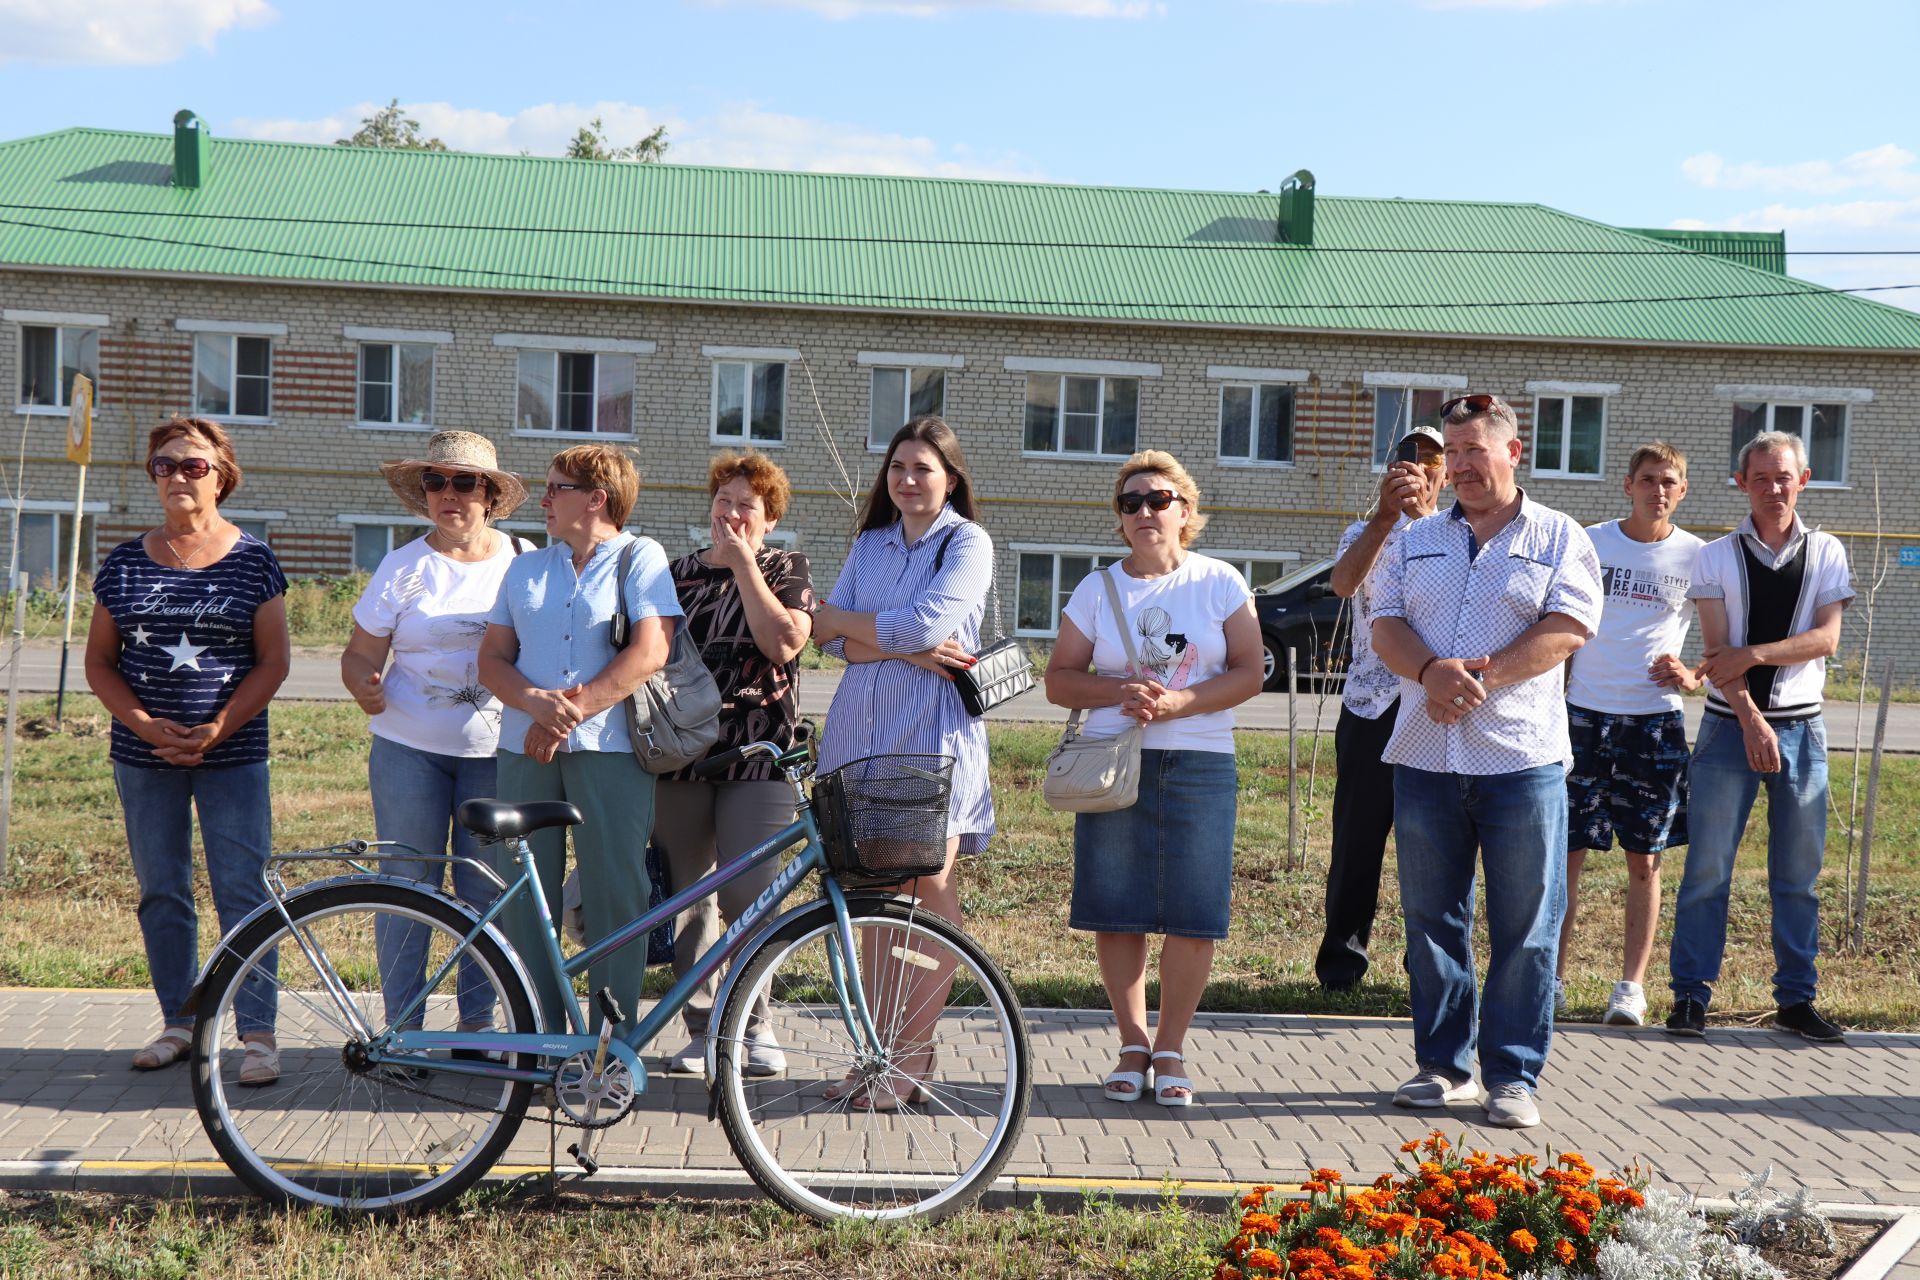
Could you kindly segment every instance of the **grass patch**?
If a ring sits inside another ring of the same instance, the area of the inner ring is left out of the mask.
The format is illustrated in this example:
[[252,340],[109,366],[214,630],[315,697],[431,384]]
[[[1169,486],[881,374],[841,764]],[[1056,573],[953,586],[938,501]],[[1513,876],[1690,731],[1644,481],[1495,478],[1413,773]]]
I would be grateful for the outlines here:
[[[352,635],[351,609],[366,585],[369,575],[361,571],[339,577],[320,576],[290,579],[287,594],[289,628],[293,645],[304,648],[325,648],[338,652]],[[66,594],[42,588],[28,592],[25,636],[30,641],[58,641],[64,627]],[[75,605],[73,634],[77,643],[83,643],[91,622],[93,603],[89,580],[83,580]],[[10,629],[15,605],[13,593],[0,593],[0,614]]]
[[[106,759],[107,719],[95,700],[72,697],[66,733],[51,733],[51,697],[25,701],[20,739],[7,879],[0,900],[0,985],[141,988],[148,983],[120,809]],[[1304,867],[1286,868],[1286,739],[1281,735],[1245,731],[1239,738],[1241,772],[1232,936],[1221,946],[1205,1007],[1218,1011],[1405,1014],[1409,996],[1398,958],[1404,943],[1392,857],[1384,880],[1369,983],[1350,995],[1327,996],[1312,979],[1312,960],[1320,932],[1334,770],[1331,741],[1321,741],[1312,798],[1304,793],[1311,742],[1301,742],[1301,813],[1309,831]],[[1044,726],[994,724],[990,731],[999,831],[991,849],[961,871],[968,925],[1009,973],[1026,1004],[1104,1007],[1090,939],[1066,928],[1072,861],[1070,816],[1049,811],[1039,794],[1043,762],[1058,733]],[[1821,1004],[1832,1016],[1857,1028],[1920,1029],[1920,758],[1889,757],[1883,771],[1866,950],[1858,955],[1829,948],[1821,959]],[[368,736],[364,717],[351,704],[287,702],[271,711],[276,847],[312,847],[373,833],[365,773]],[[1714,1015],[1728,1021],[1771,1013],[1771,995],[1763,797],[1742,848],[1733,888],[1728,950]],[[1618,970],[1627,874],[1619,854],[1589,856],[1570,995],[1575,1017],[1598,1017]],[[1823,941],[1830,946],[1840,934],[1848,754],[1836,752],[1830,761],[1839,813],[1830,819]],[[1665,914],[1649,982],[1658,1014],[1664,1014],[1665,950],[1683,858],[1667,860]],[[207,947],[214,918],[203,873],[196,877]]]

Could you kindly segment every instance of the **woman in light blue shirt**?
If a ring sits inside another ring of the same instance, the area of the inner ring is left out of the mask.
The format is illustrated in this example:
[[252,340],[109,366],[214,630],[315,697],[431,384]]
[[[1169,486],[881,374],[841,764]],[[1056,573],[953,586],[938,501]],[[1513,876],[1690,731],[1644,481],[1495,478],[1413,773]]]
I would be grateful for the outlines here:
[[[643,913],[651,902],[643,855],[653,826],[654,780],[635,760],[621,703],[665,664],[680,607],[664,553],[657,542],[622,531],[638,493],[638,475],[626,455],[608,446],[581,445],[554,456],[542,501],[550,545],[513,560],[489,618],[479,657],[480,680],[503,703],[497,779],[501,798],[512,803],[562,799],[578,805],[585,819],[572,836],[582,884],[586,942],[590,944]],[[591,968],[591,988],[611,987],[623,1010],[636,1011],[645,967],[645,948],[632,946]],[[529,836],[545,895],[557,910],[564,882],[566,830],[550,829]],[[514,948],[532,956],[545,946],[530,903],[521,899],[504,912],[503,927]],[[611,638],[622,553],[633,547],[624,590],[632,634],[625,650],[615,650]],[[547,1027],[562,1028],[567,991],[544,972],[536,977]],[[511,848],[502,845],[502,873],[512,877]]]

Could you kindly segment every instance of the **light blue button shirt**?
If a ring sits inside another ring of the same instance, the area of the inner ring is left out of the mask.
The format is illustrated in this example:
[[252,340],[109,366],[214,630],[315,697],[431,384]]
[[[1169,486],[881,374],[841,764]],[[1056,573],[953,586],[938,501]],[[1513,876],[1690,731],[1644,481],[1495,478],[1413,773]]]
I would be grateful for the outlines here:
[[[518,556],[511,563],[487,622],[513,628],[520,644],[515,668],[537,688],[562,689],[597,676],[617,655],[609,635],[617,600],[616,573],[622,549],[635,546],[626,585],[627,614],[634,621],[649,617],[681,617],[682,612],[664,551],[655,540],[622,532],[597,547],[582,573],[574,573],[571,550],[564,542]],[[618,705],[584,721],[569,735],[564,751],[632,751],[624,711]],[[500,750],[523,754],[526,734],[535,722],[526,712],[504,706],[501,718]]]

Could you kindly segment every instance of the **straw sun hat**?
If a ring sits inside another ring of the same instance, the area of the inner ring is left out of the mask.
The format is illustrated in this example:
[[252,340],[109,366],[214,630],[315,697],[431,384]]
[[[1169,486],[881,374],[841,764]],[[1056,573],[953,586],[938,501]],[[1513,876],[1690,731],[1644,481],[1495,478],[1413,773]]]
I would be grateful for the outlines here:
[[498,468],[495,447],[486,437],[468,431],[450,430],[435,433],[428,440],[425,457],[392,461],[382,464],[381,472],[402,504],[414,514],[431,518],[422,484],[422,475],[430,468],[475,472],[492,481],[494,494],[487,513],[488,519],[499,519],[511,513],[528,498],[528,490],[517,476]]

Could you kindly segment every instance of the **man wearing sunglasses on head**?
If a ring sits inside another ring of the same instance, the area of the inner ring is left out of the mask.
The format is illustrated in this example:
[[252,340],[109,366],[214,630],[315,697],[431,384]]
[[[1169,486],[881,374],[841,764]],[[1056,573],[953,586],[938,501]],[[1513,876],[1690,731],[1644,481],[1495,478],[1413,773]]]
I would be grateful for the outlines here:
[[1368,946],[1375,917],[1386,841],[1393,825],[1392,768],[1381,760],[1397,716],[1401,682],[1376,657],[1371,641],[1372,599],[1369,580],[1382,555],[1412,520],[1433,514],[1444,482],[1444,440],[1437,427],[1415,426],[1397,446],[1380,485],[1378,506],[1371,517],[1351,523],[1339,541],[1331,584],[1336,595],[1351,599],[1351,658],[1336,731],[1337,772],[1325,906],[1325,928],[1314,966],[1322,988],[1340,992],[1357,987],[1368,969]]
[[[1548,1055],[1552,1029],[1552,986],[1564,892],[1569,734],[1558,668],[1594,633],[1601,615],[1599,564],[1591,541],[1576,520],[1529,500],[1514,480],[1522,450],[1513,409],[1495,395],[1472,395],[1449,401],[1441,410],[1447,472],[1457,498],[1450,510],[1409,524],[1375,576],[1373,642],[1382,662],[1402,679],[1402,701],[1385,759],[1395,766],[1396,842],[1413,1010],[1416,1072],[1393,1096],[1397,1106],[1438,1107],[1475,1096],[1476,1043],[1489,1123],[1518,1129],[1540,1123],[1533,1092]],[[1477,857],[1484,865],[1491,955],[1477,1020],[1472,932]]]

